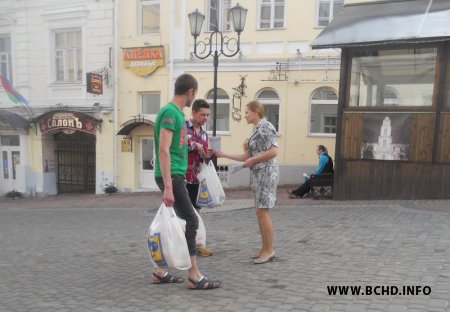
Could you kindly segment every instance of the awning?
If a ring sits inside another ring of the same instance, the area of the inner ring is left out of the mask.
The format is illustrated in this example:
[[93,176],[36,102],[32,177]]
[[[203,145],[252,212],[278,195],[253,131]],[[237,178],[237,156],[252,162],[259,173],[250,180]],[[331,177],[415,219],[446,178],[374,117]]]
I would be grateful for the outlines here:
[[52,111],[49,111],[34,118],[31,122],[38,125],[42,135],[51,131],[56,131],[69,130],[80,131],[92,134],[95,134],[97,130],[102,122],[102,120],[98,119],[91,115],[82,112],[67,110],[56,110]]
[[346,5],[343,9],[319,35],[311,44],[313,49],[328,48],[334,48],[377,45],[393,43],[408,43],[433,42],[450,40],[450,0],[390,0]]
[[134,118],[129,120],[121,125],[122,128],[121,128],[117,134],[118,135],[128,135],[136,128],[142,125],[153,126],[154,122],[144,117],[139,115],[140,116],[135,116]]
[[7,128],[16,129],[26,129],[30,128],[31,125],[29,121],[21,116],[6,110],[0,110],[0,124],[4,124]]

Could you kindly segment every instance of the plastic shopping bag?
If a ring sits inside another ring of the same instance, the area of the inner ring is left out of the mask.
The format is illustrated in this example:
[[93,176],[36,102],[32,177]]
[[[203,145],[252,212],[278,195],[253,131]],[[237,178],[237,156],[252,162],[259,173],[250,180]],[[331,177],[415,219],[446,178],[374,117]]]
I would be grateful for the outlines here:
[[199,226],[197,230],[196,239],[196,245],[199,246],[206,246],[206,229],[202,218],[198,212],[194,209],[199,221]]
[[[206,246],[206,229],[202,218],[195,209],[194,209],[199,221],[199,226],[197,230],[196,239],[196,245],[199,246]],[[182,227],[183,231],[185,231],[186,227],[186,221],[183,219],[179,218],[180,223]]]
[[159,266],[165,266],[182,270],[188,270],[191,266],[191,261],[185,236],[178,218],[173,208],[171,207],[167,207],[162,203],[149,228],[148,235],[148,247],[149,253],[154,262]]
[[198,175],[198,179],[200,183],[199,188],[197,199],[197,205],[201,207],[207,207],[211,208],[223,204],[225,198],[225,194],[219,178],[212,162],[207,163],[209,164],[202,163],[200,166],[200,171]]

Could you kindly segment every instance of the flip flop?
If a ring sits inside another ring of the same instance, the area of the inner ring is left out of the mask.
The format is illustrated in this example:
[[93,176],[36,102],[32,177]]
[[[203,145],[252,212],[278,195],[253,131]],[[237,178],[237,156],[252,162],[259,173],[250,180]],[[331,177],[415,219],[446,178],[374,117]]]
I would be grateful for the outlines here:
[[197,281],[192,280],[194,279],[188,278],[189,282],[193,284],[196,287],[189,287],[189,289],[196,290],[204,290],[213,289],[217,288],[221,286],[222,282],[218,280],[210,280],[205,276],[203,276]]
[[173,283],[183,283],[185,278],[173,276],[167,272],[166,272],[164,276],[160,276],[155,273],[153,273],[153,275],[157,280],[156,282],[153,278],[152,280],[152,283],[156,284]]

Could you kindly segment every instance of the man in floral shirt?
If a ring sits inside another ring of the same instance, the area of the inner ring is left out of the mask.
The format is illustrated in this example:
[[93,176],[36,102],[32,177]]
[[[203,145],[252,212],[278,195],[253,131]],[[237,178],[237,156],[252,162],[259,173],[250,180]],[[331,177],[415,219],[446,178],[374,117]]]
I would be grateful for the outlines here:
[[[208,119],[210,111],[210,105],[204,100],[199,99],[194,101],[192,105],[192,119],[187,121],[186,120],[188,147],[188,165],[186,173],[186,184],[192,204],[197,209],[198,213],[200,208],[196,203],[199,187],[199,182],[198,177],[200,163],[210,160],[212,153],[208,148],[208,137],[207,133],[203,127]],[[212,251],[204,246],[197,246],[198,253],[203,256],[208,256],[212,255]]]

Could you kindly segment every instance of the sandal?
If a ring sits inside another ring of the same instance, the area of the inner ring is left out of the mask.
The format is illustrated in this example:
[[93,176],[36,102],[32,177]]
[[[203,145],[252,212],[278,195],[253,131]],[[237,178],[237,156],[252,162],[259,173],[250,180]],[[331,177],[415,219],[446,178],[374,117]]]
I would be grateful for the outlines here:
[[[153,273],[153,275],[151,279],[153,284],[175,283],[182,283],[184,282],[184,278],[183,277],[179,277],[173,276],[167,272],[166,272],[164,276],[160,276],[155,273]],[[155,277],[156,279],[152,278]]]
[[203,276],[197,281],[192,280],[194,279],[188,278],[188,281],[194,285],[194,287],[189,287],[189,289],[196,290],[204,290],[213,289],[217,288],[221,286],[222,282],[218,280],[213,280],[215,281],[210,280],[205,276]]

